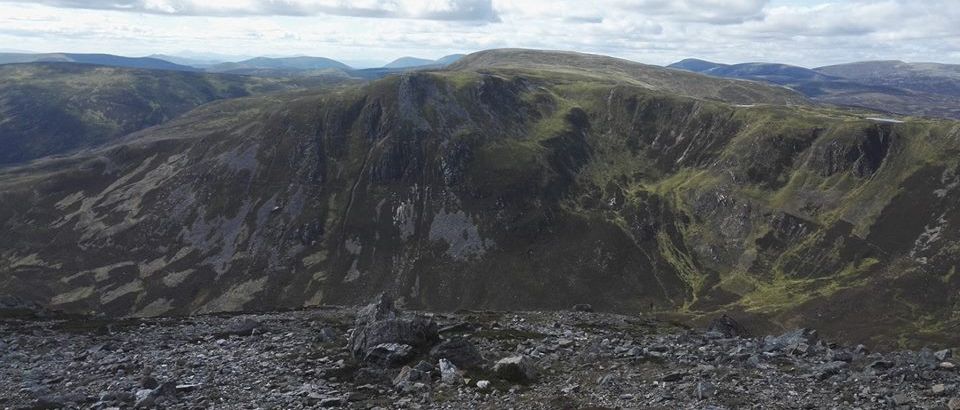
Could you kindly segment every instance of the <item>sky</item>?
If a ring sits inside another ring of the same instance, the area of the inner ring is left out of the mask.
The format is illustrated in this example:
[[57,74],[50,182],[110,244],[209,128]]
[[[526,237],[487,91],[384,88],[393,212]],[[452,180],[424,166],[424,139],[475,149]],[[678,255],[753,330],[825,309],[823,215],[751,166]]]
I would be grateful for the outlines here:
[[890,59],[960,63],[960,0],[465,0],[0,0],[0,51],[65,52],[98,52],[134,56],[169,54],[194,57],[220,57],[310,55],[337,59],[358,66],[378,65],[402,56],[437,58],[449,54],[510,47],[580,51],[614,56],[662,66],[690,56],[725,63],[752,62],[778,62],[810,67],[864,60]]

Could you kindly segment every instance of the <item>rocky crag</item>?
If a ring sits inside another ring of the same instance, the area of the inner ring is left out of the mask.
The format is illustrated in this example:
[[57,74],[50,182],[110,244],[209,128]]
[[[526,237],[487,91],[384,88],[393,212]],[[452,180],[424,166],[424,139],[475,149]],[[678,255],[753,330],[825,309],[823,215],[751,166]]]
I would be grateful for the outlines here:
[[725,311],[762,330],[814,325],[835,340],[888,347],[922,344],[956,345],[958,278],[960,203],[960,123],[918,118],[878,121],[875,114],[816,105],[790,90],[750,82],[713,78],[597,56],[501,49],[467,56],[446,70],[409,73],[355,86],[283,93],[213,103],[104,147],[0,170],[0,289],[60,312],[134,317],[291,308],[324,304],[358,304],[385,290],[402,306],[443,312],[459,309],[550,310],[587,302],[602,311],[671,313],[702,321]]

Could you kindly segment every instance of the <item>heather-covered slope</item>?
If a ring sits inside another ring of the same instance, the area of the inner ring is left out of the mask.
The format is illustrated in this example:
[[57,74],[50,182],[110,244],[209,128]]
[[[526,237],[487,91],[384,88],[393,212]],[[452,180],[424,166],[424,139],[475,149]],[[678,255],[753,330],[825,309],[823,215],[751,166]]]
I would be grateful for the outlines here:
[[[495,56],[483,53],[465,58],[451,70],[394,76],[360,87],[264,96],[208,104],[177,120],[129,137],[125,143],[68,158],[43,160],[0,174],[0,287],[63,310],[131,316],[287,307],[324,303],[361,303],[382,290],[395,294],[407,305],[432,309],[481,308],[511,309],[564,308],[583,301],[603,310],[676,312],[691,315],[732,310],[781,324],[812,324],[842,339],[894,343],[909,334],[911,341],[954,342],[958,244],[960,123],[907,118],[905,123],[874,122],[851,112],[807,105],[779,88],[683,73],[671,80],[660,79],[661,71],[631,68],[633,77],[603,74],[602,68],[621,63],[607,60],[588,76],[583,62],[563,68],[550,53],[529,67],[491,62]],[[738,104],[782,98],[786,104],[736,105],[712,100],[746,84],[749,93],[735,93]],[[677,95],[678,91],[708,90],[701,98]],[[688,77],[708,86],[684,85]],[[472,69],[479,56],[488,62]]]

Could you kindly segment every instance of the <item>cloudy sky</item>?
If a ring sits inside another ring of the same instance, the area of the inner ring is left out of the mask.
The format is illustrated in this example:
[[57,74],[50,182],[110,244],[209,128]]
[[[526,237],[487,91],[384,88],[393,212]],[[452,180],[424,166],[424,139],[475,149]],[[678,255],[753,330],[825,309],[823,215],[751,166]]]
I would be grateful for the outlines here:
[[0,0],[0,51],[73,52],[103,52],[127,55],[214,53],[233,56],[278,55],[312,55],[330,57],[360,65],[385,62],[404,55],[435,58],[448,54],[493,48],[512,47],[573,50],[611,55],[654,64],[667,64],[686,57],[697,57],[722,62],[777,61],[810,67],[865,59],[890,59],[960,63],[960,0],[468,0]]

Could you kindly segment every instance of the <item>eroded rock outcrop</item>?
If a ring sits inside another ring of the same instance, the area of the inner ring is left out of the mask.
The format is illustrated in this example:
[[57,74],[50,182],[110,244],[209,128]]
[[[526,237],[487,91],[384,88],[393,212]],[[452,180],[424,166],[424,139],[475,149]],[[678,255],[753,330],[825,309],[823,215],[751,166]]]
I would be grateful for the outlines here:
[[348,347],[356,360],[377,365],[393,367],[403,365],[418,355],[429,351],[432,346],[439,342],[438,325],[432,320],[421,316],[404,317],[403,313],[394,308],[393,299],[382,293],[374,303],[367,306],[358,313],[354,328],[349,340]]

